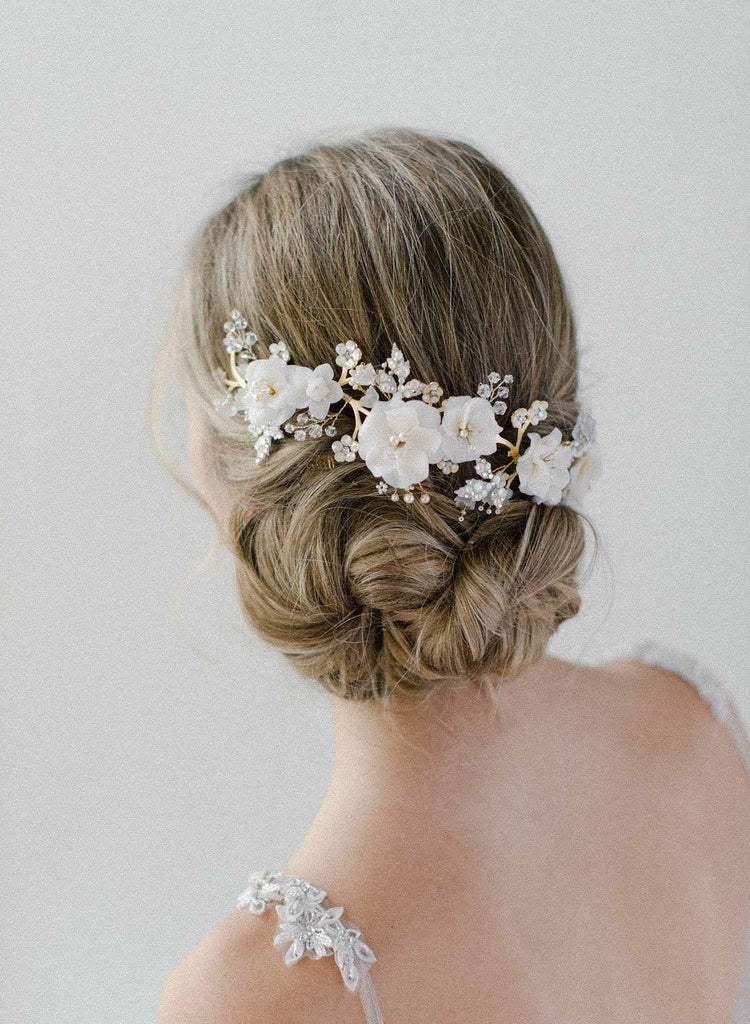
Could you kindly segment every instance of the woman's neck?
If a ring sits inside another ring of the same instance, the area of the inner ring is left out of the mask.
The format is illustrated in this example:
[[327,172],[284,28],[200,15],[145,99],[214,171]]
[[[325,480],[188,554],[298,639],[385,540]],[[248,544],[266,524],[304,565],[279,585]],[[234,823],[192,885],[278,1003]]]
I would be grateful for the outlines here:
[[437,855],[447,874],[487,861],[487,855],[508,823],[507,802],[532,801],[533,777],[540,758],[560,727],[560,714],[576,715],[575,678],[589,670],[582,666],[546,656],[515,678],[500,683],[495,703],[475,686],[447,689],[422,708],[395,712],[393,724],[381,706],[331,697],[335,731],[335,756],[328,792],[303,842],[287,863],[286,872],[308,877],[304,871],[360,874],[373,869],[381,879],[384,872],[397,874],[399,863],[434,862]]

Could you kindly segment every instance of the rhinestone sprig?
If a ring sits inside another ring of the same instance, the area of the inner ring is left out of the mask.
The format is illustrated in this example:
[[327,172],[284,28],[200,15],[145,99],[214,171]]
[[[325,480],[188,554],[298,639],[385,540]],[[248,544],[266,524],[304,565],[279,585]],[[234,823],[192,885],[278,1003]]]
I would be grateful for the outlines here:
[[252,347],[258,340],[257,335],[251,332],[247,332],[248,321],[235,309],[230,312],[230,320],[224,323],[225,340],[224,344],[228,353],[237,354],[243,351],[251,351]]

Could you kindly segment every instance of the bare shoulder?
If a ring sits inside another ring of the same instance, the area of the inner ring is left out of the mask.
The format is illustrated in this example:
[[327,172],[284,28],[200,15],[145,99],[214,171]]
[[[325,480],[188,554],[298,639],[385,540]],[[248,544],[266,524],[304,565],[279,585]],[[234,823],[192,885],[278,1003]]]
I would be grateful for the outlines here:
[[678,673],[642,661],[625,659],[613,662],[603,669],[602,678],[610,677],[604,689],[611,696],[615,689],[621,689],[633,738],[641,741],[643,745],[665,754],[670,753],[697,777],[703,777],[708,785],[723,785],[734,789],[742,804],[750,802],[750,777],[733,736],[692,682]]
[[706,834],[706,848],[730,854],[743,861],[742,872],[750,886],[750,777],[734,735],[690,680],[677,673],[639,660],[619,659],[580,675],[582,683],[574,706],[575,734],[585,752],[595,749],[604,755],[607,777],[604,782],[629,785],[634,803],[655,814],[660,808]]
[[186,955],[168,976],[161,993],[156,1024],[248,1024],[261,1019],[257,1014],[263,1009],[265,990],[256,977],[264,930],[260,919],[245,911],[235,910],[217,925],[191,952]]
[[635,659],[613,662],[607,671],[614,673],[599,691],[604,700],[616,690],[621,692],[624,732],[628,746],[637,751],[634,761],[648,791],[657,796],[653,805],[682,827],[676,832],[684,846],[685,857],[695,854],[696,868],[713,877],[740,910],[750,906],[750,777],[734,736],[692,683],[679,674]]
[[602,722],[603,735],[612,737],[612,758],[628,766],[632,786],[646,814],[668,816],[675,827],[672,833],[685,841],[688,833],[694,837],[685,853],[696,851],[707,870],[712,866],[733,885],[736,896],[750,896],[750,777],[733,733],[708,704],[694,684],[677,673],[637,660],[618,660],[604,667],[594,676],[594,685],[587,693],[594,716]]
[[278,922],[277,915],[270,911],[257,916],[244,909],[236,909],[225,918],[170,972],[160,995],[156,1024],[276,1024],[315,1024],[327,1020],[358,1021],[361,1016],[361,1004],[343,985],[332,957],[314,961],[307,957],[292,965],[284,963],[284,947],[274,946],[273,939]]
[[[654,901],[671,937],[679,936],[683,952],[696,966],[705,960],[705,977],[713,980],[715,1005],[730,1008],[736,996],[742,971],[750,909],[750,779],[734,736],[692,683],[679,674],[635,659],[609,663],[594,679],[593,695],[598,717],[615,725],[602,735],[612,735],[619,762],[627,765],[627,774],[616,778],[627,781],[628,828],[639,848],[640,878],[651,872],[655,880]],[[663,904],[658,890],[665,892]]]

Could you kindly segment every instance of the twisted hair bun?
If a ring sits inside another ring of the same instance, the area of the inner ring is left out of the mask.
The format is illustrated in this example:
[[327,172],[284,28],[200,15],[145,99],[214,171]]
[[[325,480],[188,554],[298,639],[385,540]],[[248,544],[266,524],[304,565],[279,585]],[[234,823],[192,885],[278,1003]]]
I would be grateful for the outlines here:
[[499,515],[485,517],[469,540],[463,540],[448,520],[450,500],[409,507],[373,494],[356,463],[345,463],[330,471],[326,465],[290,487],[288,497],[259,505],[256,512],[238,505],[232,529],[236,542],[238,586],[246,616],[256,631],[286,654],[302,675],[317,678],[331,691],[350,699],[389,698],[399,688],[416,691],[447,678],[472,678],[494,669],[510,675],[543,655],[547,640],[560,623],[578,612],[580,600],[573,578],[583,542],[576,512],[565,506],[548,506],[513,498]]
[[[392,502],[375,491],[375,480],[361,460],[329,464],[330,438],[279,441],[259,464],[241,420],[220,417],[212,406],[220,390],[212,371],[225,362],[221,329],[228,309],[241,307],[259,338],[256,355],[265,356],[271,343],[284,339],[298,365],[332,362],[335,343],[354,338],[366,362],[383,363],[396,341],[418,379],[439,381],[446,394],[471,394],[492,369],[514,375],[509,411],[535,397],[548,399],[548,417],[537,430],[570,430],[578,417],[575,327],[562,279],[547,237],[523,197],[499,169],[469,144],[395,128],[313,148],[254,176],[238,195],[203,226],[192,248],[175,322],[180,371],[208,426],[210,455],[233,503],[226,536],[236,559],[238,590],[245,616],[262,638],[281,649],[303,676],[314,677],[334,694],[360,700],[423,694],[444,681],[515,675],[542,657],[553,631],[581,607],[576,574],[584,548],[584,516],[567,505],[547,506],[515,494],[497,515],[471,514],[461,523],[453,492],[473,473],[473,463],[464,463],[448,478],[433,470],[427,482],[433,499],[427,504]],[[353,431],[353,421],[339,426],[340,434]]]

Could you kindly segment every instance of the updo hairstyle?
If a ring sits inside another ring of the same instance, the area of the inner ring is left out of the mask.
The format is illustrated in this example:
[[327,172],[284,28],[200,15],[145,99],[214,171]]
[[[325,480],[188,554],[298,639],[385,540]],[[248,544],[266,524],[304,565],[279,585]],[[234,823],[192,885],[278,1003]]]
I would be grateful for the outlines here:
[[[469,511],[461,524],[453,492],[474,474],[473,461],[460,464],[458,473],[445,477],[434,465],[424,485],[433,500],[409,505],[381,496],[363,460],[329,464],[331,436],[299,441],[286,434],[259,464],[243,417],[226,418],[213,405],[225,393],[215,369],[229,366],[222,331],[230,309],[239,308],[259,338],[254,353],[267,358],[271,343],[285,340],[294,363],[311,367],[335,360],[335,344],[352,338],[376,367],[399,345],[418,380],[439,382],[446,395],[471,395],[492,370],[512,374],[507,416],[498,419],[513,440],[510,412],[538,397],[549,401],[547,418],[534,428],[544,436],[557,425],[567,438],[578,416],[576,329],[563,278],[546,235],[525,199],[500,169],[470,144],[402,128],[369,132],[334,144],[319,144],[249,177],[233,199],[201,225],[190,249],[170,334],[180,380],[204,419],[209,455],[232,502],[225,540],[235,556],[238,592],[245,617],[259,636],[282,651],[299,673],[344,699],[383,701],[419,697],[452,682],[514,676],[543,657],[551,635],[580,609],[577,570],[584,548],[584,515],[565,505],[547,506],[515,492],[498,515]],[[336,424],[340,435],[354,432],[354,418],[348,405]]]

